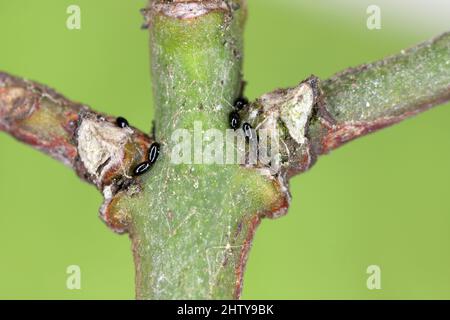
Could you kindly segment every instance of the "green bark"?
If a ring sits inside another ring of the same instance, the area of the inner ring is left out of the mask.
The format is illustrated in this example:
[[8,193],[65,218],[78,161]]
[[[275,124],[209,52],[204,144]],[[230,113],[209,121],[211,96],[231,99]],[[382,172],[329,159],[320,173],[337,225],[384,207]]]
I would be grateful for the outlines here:
[[427,108],[448,99],[449,95],[450,59],[450,31],[432,40],[407,50],[403,50],[399,54],[374,63],[350,69],[323,82],[322,86],[326,100],[327,108],[337,122],[361,121],[374,121],[382,117],[392,117],[401,116],[409,112],[417,113],[422,108]]
[[192,19],[180,19],[150,9],[151,59],[155,105],[155,124],[156,140],[162,144],[161,155],[152,171],[143,178],[144,188],[139,203],[134,204],[132,228],[131,232],[135,246],[135,256],[140,265],[137,271],[137,297],[143,299],[233,299],[240,293],[241,271],[245,263],[250,238],[259,220],[259,215],[268,209],[280,196],[272,181],[251,170],[243,168],[236,164],[201,164],[198,149],[192,153],[191,164],[173,164],[171,158],[171,153],[178,141],[171,140],[175,130],[186,129],[191,136],[194,145],[194,123],[200,124],[203,130],[214,128],[224,131],[229,128],[228,117],[234,100],[239,96],[241,87],[242,35],[245,9],[241,7],[231,13],[228,9],[213,10]]
[[396,123],[450,99],[450,31],[439,36],[409,49],[403,50],[398,54],[376,62],[348,69],[322,82],[321,86],[323,91],[322,99],[323,103],[316,118],[312,120],[309,132],[316,153],[321,154],[340,146],[346,142],[366,134]]

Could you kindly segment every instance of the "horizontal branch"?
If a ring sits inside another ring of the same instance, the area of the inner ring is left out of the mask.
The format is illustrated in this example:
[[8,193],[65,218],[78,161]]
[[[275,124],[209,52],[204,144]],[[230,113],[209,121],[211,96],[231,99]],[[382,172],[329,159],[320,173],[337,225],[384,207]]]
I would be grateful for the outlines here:
[[403,50],[398,54],[379,61],[346,70],[321,83],[323,105],[319,110],[318,117],[312,119],[309,132],[313,149],[316,154],[322,154],[334,149],[351,140],[393,124],[450,100],[450,31],[432,40],[425,42],[407,50]]
[[[86,107],[69,101],[47,87],[0,72],[0,130],[7,132],[19,140],[36,148],[50,155],[54,158],[73,168],[77,168],[77,147],[73,138],[75,134],[80,113],[89,111]],[[82,177],[83,172],[78,170]]]
[[[104,194],[106,204],[112,201],[113,196],[126,189],[135,182],[132,173],[136,165],[145,160],[147,151],[151,141],[150,137],[136,129],[128,126],[123,128],[117,125],[116,118],[93,111],[86,106],[69,100],[47,87],[37,83],[15,77],[5,73],[0,73],[0,130],[8,133],[17,139],[49,155],[73,169],[81,178],[97,187]],[[102,217],[108,209],[104,204],[102,211]]]
[[[286,89],[279,89],[259,97],[243,114],[243,121],[250,123],[255,128],[269,130],[278,142],[279,151],[275,160],[279,162],[278,170],[269,174],[283,178],[286,188],[288,178],[300,172],[308,170],[315,162],[318,156],[338,147],[351,140],[396,123],[450,99],[450,32],[443,35],[380,61],[346,70],[323,82],[313,75],[295,87]],[[269,169],[264,165],[260,165],[264,169]]]

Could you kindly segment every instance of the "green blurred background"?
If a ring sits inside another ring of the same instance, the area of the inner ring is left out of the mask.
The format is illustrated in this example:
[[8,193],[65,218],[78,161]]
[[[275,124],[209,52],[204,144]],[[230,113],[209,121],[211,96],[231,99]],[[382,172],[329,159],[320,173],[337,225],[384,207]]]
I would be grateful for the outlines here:
[[[388,129],[352,143],[320,159],[312,171],[291,180],[292,204],[288,215],[278,220],[264,220],[257,233],[246,272],[243,299],[309,299],[450,298],[450,125],[450,105],[445,105]],[[0,133],[0,298],[115,299],[134,299],[134,269],[128,236],[115,235],[104,226],[97,214],[102,198],[92,187],[81,182],[69,169]],[[145,0],[39,0],[0,0],[0,69],[48,84],[72,99],[84,102],[103,112],[126,116],[131,124],[148,131],[153,116],[146,31],[139,30],[142,20],[138,10],[145,5]],[[420,23],[406,24],[420,19],[421,12],[411,3],[402,10],[406,20],[389,8],[382,8],[382,30],[370,31],[366,28],[366,3],[362,1],[319,1],[284,0],[249,0],[249,16],[246,34],[245,77],[248,81],[247,94],[251,99],[277,87],[291,86],[313,73],[324,79],[344,68],[381,58],[442,32],[446,21],[430,26]],[[82,290],[67,290],[66,285],[66,267],[73,264],[80,265],[82,274]],[[381,266],[382,290],[368,290],[366,268],[373,264]],[[81,6],[81,30],[68,30],[66,9],[71,3]]]

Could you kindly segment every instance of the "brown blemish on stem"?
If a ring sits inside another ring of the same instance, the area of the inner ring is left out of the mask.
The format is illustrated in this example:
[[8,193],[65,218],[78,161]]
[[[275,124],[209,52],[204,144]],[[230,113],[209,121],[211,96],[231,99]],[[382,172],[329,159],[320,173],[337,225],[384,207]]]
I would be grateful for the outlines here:
[[[154,1],[150,3],[150,8],[142,11],[146,18],[153,14],[159,14],[167,16],[167,17],[185,20],[194,19],[209,13],[216,11],[230,12],[230,7],[226,1],[222,0],[175,0],[171,1]],[[147,19],[150,24],[152,19]]]
[[[264,217],[271,219],[277,218],[287,213],[290,201],[290,195],[280,178],[273,182],[278,194],[280,195],[270,207],[268,210],[251,215],[249,218],[239,222],[235,234],[235,239],[238,237],[242,230],[247,230],[247,234],[245,237],[238,260],[237,266],[235,270],[236,280],[234,295],[235,299],[239,299],[242,290],[243,276],[248,257],[249,251],[251,247],[255,232],[261,221]],[[246,228],[242,227],[246,224]]]
[[235,270],[236,278],[234,297],[235,299],[239,299],[242,289],[243,279],[243,275],[248,257],[249,250],[250,250],[255,232],[257,228],[261,221],[261,218],[259,214],[254,214],[246,223],[248,224],[247,231],[247,235],[242,247],[240,254],[239,259],[237,266]]
[[142,280],[142,265],[140,255],[139,253],[140,241],[137,235],[132,231],[129,232],[129,233],[131,241],[132,241],[132,247],[133,257],[135,268],[135,294],[137,298],[141,296],[141,290],[145,290],[143,289]]
[[[131,186],[137,187],[139,182],[130,175],[134,166],[146,159],[148,148],[152,141],[149,136],[132,127],[120,128],[115,124],[116,118],[92,111],[84,105],[70,101],[49,88],[34,82],[17,78],[5,73],[0,73],[0,130],[8,133],[17,139],[49,155],[73,169],[81,178],[94,185],[102,192],[105,198],[105,202],[100,212],[101,216],[112,229],[117,232],[125,232],[127,228],[129,217],[123,206],[117,205],[122,196],[114,196],[122,191],[128,192],[119,194],[127,196]],[[113,137],[119,137],[120,142]]]

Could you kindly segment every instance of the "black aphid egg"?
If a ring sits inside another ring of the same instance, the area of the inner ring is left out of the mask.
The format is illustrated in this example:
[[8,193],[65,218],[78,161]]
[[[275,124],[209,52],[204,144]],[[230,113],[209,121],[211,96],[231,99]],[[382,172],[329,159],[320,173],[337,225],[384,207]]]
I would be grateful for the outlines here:
[[149,170],[151,166],[150,162],[147,161],[140,164],[135,168],[133,172],[134,176],[139,176],[145,173]]
[[240,121],[240,117],[237,111],[232,111],[229,116],[229,123],[231,128],[235,130],[239,127]]
[[247,106],[249,102],[247,98],[243,97],[239,97],[234,103],[234,107],[238,110],[242,110],[245,106]]
[[159,155],[160,151],[160,144],[155,142],[151,144],[151,145],[148,152],[148,160],[150,163],[151,164],[155,163]]
[[253,139],[253,130],[252,126],[248,123],[244,123],[243,126],[244,133],[247,138],[251,140]]
[[119,117],[116,119],[116,123],[118,127],[123,128],[128,127],[129,125],[128,121],[124,118],[123,117]]

